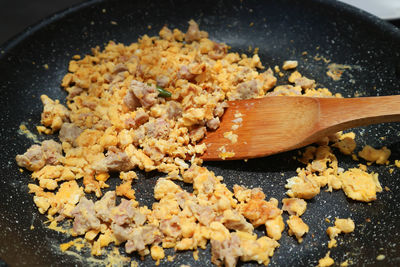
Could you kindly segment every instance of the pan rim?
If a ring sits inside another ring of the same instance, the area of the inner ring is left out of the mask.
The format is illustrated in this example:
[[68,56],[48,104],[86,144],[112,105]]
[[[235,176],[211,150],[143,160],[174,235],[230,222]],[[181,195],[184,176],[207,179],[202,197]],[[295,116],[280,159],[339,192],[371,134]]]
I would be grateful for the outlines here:
[[[117,0],[89,0],[71,6],[47,16],[35,23],[26,27],[26,28],[9,39],[2,44],[0,44],[0,60],[11,50],[25,39],[39,31],[44,27],[63,18],[68,15],[77,12],[83,8],[93,6],[100,3],[119,1]],[[373,24],[400,41],[400,29],[391,23],[365,11],[346,3],[335,0],[308,0],[305,2],[313,2],[323,6],[324,5],[355,15],[359,18],[363,19],[365,22]]]

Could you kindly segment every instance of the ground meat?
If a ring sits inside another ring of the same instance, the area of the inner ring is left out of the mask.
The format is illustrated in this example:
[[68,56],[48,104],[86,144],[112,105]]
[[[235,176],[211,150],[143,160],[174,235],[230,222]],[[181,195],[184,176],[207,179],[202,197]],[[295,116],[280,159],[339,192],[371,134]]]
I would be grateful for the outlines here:
[[127,253],[131,253],[134,251],[140,251],[144,250],[146,245],[156,243],[156,241],[160,240],[160,235],[156,226],[154,225],[144,225],[146,226],[134,228],[132,232],[130,233],[129,238],[125,246],[125,249]]
[[198,41],[202,38],[204,38],[208,36],[209,35],[205,32],[199,30],[199,26],[198,25],[194,20],[190,20],[188,29],[185,35],[185,41],[189,43],[193,42],[194,41]]
[[120,243],[124,242],[128,240],[129,236],[133,230],[133,228],[128,226],[121,226],[117,224],[113,223],[111,224],[111,228],[116,239],[119,243]]
[[56,165],[59,164],[62,157],[62,148],[61,144],[58,143],[53,140],[46,140],[42,142],[42,147],[46,160],[46,164],[52,165]]
[[116,74],[121,72],[128,71],[128,69],[126,65],[122,63],[120,63],[116,65],[115,66],[113,70],[113,74]]
[[156,77],[156,79],[157,85],[163,88],[167,86],[170,80],[168,76],[162,75],[160,75]]
[[105,194],[100,200],[95,202],[95,207],[96,216],[104,222],[110,222],[111,220],[111,211],[115,206],[116,202],[116,198],[115,191],[110,191],[106,193]]
[[130,85],[130,89],[139,100],[141,105],[147,108],[148,108],[152,106],[158,102],[158,92],[155,87],[156,86],[151,86],[141,82],[134,80],[133,80]]
[[191,204],[190,207],[191,210],[199,222],[203,224],[204,225],[209,225],[215,219],[216,215],[212,208],[208,206],[199,205],[195,204]]
[[232,266],[236,266],[239,257],[243,255],[240,245],[240,239],[236,234],[232,234],[230,239],[227,239],[221,242],[211,238],[211,251],[212,257],[211,259],[212,263],[218,266],[224,265],[228,267]]
[[127,93],[123,99],[124,104],[128,107],[128,109],[132,111],[135,110],[136,110],[136,108],[141,106],[141,104],[139,100],[135,95],[132,90],[128,90]]
[[314,88],[315,86],[315,80],[312,80],[305,77],[302,77],[295,80],[295,86],[299,86],[303,89],[307,89]]
[[37,145],[33,145],[22,155],[17,155],[16,157],[16,161],[18,165],[18,166],[23,167],[31,171],[35,171],[39,170],[45,165],[46,161],[46,159],[43,151],[41,146]]
[[213,114],[215,115],[213,116],[221,117],[224,113],[225,108],[229,107],[227,102],[221,102],[217,104],[215,109],[214,110]]
[[236,211],[226,210],[224,213],[223,219],[223,223],[225,227],[232,230],[236,230],[251,233],[253,232],[254,228],[252,224],[248,223],[242,214],[241,214]]
[[219,43],[214,42],[213,50],[209,51],[208,53],[209,57],[215,60],[222,59],[227,53],[228,48],[227,45]]
[[53,165],[57,165],[60,161],[62,157],[62,149],[60,144],[52,140],[43,141],[41,145],[32,145],[24,154],[16,156],[16,161],[19,166],[27,169],[31,171],[35,171],[39,170],[46,164]]
[[75,139],[81,134],[83,130],[74,124],[72,123],[63,123],[59,132],[59,138],[61,142],[67,142],[73,144],[75,147]]
[[42,94],[41,99],[41,100],[44,106],[43,111],[41,115],[41,123],[45,126],[49,127],[54,131],[59,130],[64,122],[68,122],[69,120],[70,111],[57,100],[54,101],[47,96]]
[[74,234],[81,235],[85,234],[88,230],[93,229],[97,230],[100,229],[100,220],[96,216],[95,210],[95,206],[92,200],[89,200],[82,196],[79,202],[72,212],[72,216],[74,217],[73,228]]
[[72,99],[76,96],[81,94],[81,93],[85,90],[80,87],[76,86],[72,86],[65,90],[67,90],[69,94],[67,97],[68,100]]
[[94,164],[93,169],[98,172],[117,171],[127,171],[133,168],[134,166],[127,154],[124,152],[115,147],[110,147],[107,153],[106,154],[104,159]]
[[159,138],[164,138],[168,136],[170,131],[170,127],[168,122],[165,120],[161,118],[158,118],[151,122],[146,123],[144,126],[145,126],[145,130],[146,136],[150,137]]
[[236,89],[237,94],[235,98],[230,100],[242,99],[246,99],[253,98],[257,96],[258,96],[259,92],[258,84],[256,80],[251,80],[249,81],[243,82],[238,85]]
[[158,148],[150,146],[145,146],[143,150],[143,152],[153,160],[157,162],[162,160],[164,157],[164,155]]
[[215,118],[208,120],[206,124],[209,129],[212,130],[216,130],[220,125],[220,121],[219,117],[215,117]]
[[202,126],[200,126],[190,131],[189,136],[190,140],[194,143],[195,143],[200,140],[204,137],[207,131],[206,127]]
[[181,235],[181,230],[179,217],[175,215],[171,219],[167,219],[161,220],[160,225],[160,229],[163,234],[167,236],[176,238]]
[[179,117],[182,116],[182,108],[181,104],[175,101],[168,101],[167,116],[168,119],[174,119]]
[[149,120],[149,116],[146,112],[142,110],[138,110],[135,115],[134,122],[134,127],[137,127],[145,123]]
[[191,73],[189,67],[185,65],[182,65],[178,72],[178,78],[180,79],[184,79],[189,81],[193,81],[193,80],[196,76],[195,74]]
[[131,200],[121,199],[121,203],[117,206],[115,211],[113,211],[113,215],[112,219],[114,223],[118,225],[122,225],[127,224],[125,225],[133,224],[137,226],[140,226],[144,224],[146,220],[146,216],[143,214],[139,212],[139,210],[134,207],[134,202]]

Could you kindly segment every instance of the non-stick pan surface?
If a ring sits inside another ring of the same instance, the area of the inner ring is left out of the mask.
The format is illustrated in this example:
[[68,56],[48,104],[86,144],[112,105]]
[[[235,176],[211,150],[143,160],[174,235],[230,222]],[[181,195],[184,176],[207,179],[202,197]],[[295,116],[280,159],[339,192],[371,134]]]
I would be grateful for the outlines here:
[[[211,39],[228,43],[233,51],[246,52],[250,46],[259,48],[259,54],[264,65],[273,67],[288,59],[299,60],[299,71],[306,76],[317,80],[320,85],[341,93],[346,97],[400,94],[400,33],[397,29],[374,17],[345,5],[331,1],[307,1],[303,0],[237,1],[212,0],[192,1],[177,0],[165,1],[117,1],[91,1],[53,16],[30,28],[0,48],[0,135],[1,139],[0,148],[0,258],[11,266],[83,266],[88,265],[84,258],[59,252],[58,245],[71,239],[64,235],[48,229],[42,223],[47,219],[37,211],[27,187],[31,179],[27,171],[21,173],[14,159],[15,155],[23,152],[32,144],[31,140],[17,133],[20,124],[24,122],[33,133],[39,123],[42,106],[38,97],[44,93],[53,98],[64,99],[66,95],[59,85],[73,54],[90,54],[90,49],[98,45],[102,46],[110,40],[127,44],[134,42],[143,34],[156,35],[165,23],[171,28],[186,30],[188,20],[195,19],[202,29],[208,31]],[[384,166],[371,166],[368,170],[378,172],[381,184],[389,189],[378,194],[378,199],[371,204],[352,201],[346,198],[342,191],[329,193],[324,191],[308,203],[308,208],[302,219],[310,225],[310,232],[306,235],[302,244],[285,234],[280,241],[281,246],[272,258],[270,266],[315,266],[320,258],[326,255],[328,238],[324,230],[330,225],[324,218],[350,217],[356,222],[356,228],[353,233],[339,237],[339,247],[332,249],[331,256],[339,263],[346,260],[360,266],[400,266],[400,168]],[[223,178],[230,188],[236,183],[252,187],[262,187],[268,198],[274,197],[280,200],[285,196],[284,183],[302,165],[293,159],[297,152],[293,152],[247,161],[209,163],[205,164]],[[378,147],[387,146],[392,150],[391,162],[400,158],[400,123],[393,123],[356,129],[358,149],[366,144]],[[140,173],[141,178],[134,186],[140,203],[151,206],[153,187],[159,175],[155,173]],[[174,262],[161,261],[162,266],[186,264],[193,266],[211,266],[209,249],[200,252],[200,260],[194,261],[191,252],[179,253]],[[321,57],[335,63],[353,66],[339,81],[334,81],[326,75],[327,63]],[[357,165],[350,158],[342,156],[339,165],[345,168]],[[139,265],[155,265],[149,256]],[[381,254],[386,256],[380,262],[375,258]],[[50,137],[40,136],[41,140]]]

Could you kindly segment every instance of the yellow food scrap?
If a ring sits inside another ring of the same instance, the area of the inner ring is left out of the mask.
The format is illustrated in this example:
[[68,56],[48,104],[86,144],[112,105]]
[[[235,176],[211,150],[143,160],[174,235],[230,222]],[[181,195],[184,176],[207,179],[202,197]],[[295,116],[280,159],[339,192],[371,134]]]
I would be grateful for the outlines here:
[[302,199],[296,198],[284,198],[283,200],[282,198],[283,207],[282,205],[282,210],[287,211],[290,215],[294,215],[301,216],[305,211],[307,207],[307,202]]
[[286,60],[288,61],[284,61],[282,68],[284,70],[295,69],[298,65],[298,61],[294,60]]
[[324,258],[321,258],[318,263],[318,267],[326,267],[330,266],[334,264],[334,260],[330,257],[330,251],[328,251]]
[[342,188],[346,195],[347,196],[355,200],[367,202],[371,201],[376,200],[376,193],[382,191],[382,188],[379,182],[377,173],[368,173],[360,169],[354,168],[349,169],[349,170],[339,174],[339,178],[342,183]]
[[159,246],[155,245],[154,244],[151,248],[151,257],[156,261],[156,265],[159,265],[161,258],[162,260],[165,256],[165,253],[163,248]]
[[345,219],[336,218],[335,222],[335,226],[328,227],[327,231],[326,231],[328,235],[330,238],[330,240],[328,244],[328,248],[336,247],[337,245],[336,237],[341,233],[350,233],[354,231],[355,227],[354,221],[353,220],[349,218]]
[[358,154],[360,157],[370,162],[374,162],[378,164],[386,164],[391,154],[391,152],[389,148],[383,147],[380,149],[376,149],[368,145],[366,145]]
[[305,224],[301,218],[295,215],[291,215],[287,221],[287,223],[289,227],[289,231],[288,232],[290,236],[295,235],[299,243],[302,243],[304,234],[306,234],[309,230],[309,228],[307,224]]

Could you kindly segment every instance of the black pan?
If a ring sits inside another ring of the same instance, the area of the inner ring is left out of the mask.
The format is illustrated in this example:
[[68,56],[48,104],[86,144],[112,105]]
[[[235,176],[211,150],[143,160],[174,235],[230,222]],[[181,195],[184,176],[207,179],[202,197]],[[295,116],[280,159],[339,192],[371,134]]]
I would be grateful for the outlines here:
[[[400,30],[368,14],[346,5],[332,1],[302,0],[238,1],[218,0],[186,1],[182,0],[160,1],[90,1],[55,15],[30,28],[0,48],[0,107],[1,111],[0,198],[0,258],[11,266],[87,266],[86,259],[61,253],[57,249],[59,244],[71,239],[44,227],[45,216],[39,214],[28,192],[27,185],[31,178],[27,171],[21,173],[14,160],[15,155],[24,152],[33,142],[17,133],[18,127],[24,121],[32,132],[40,120],[41,106],[39,96],[44,93],[53,98],[64,99],[66,95],[59,85],[72,55],[90,53],[91,48],[112,40],[128,44],[135,41],[142,34],[156,35],[163,25],[167,24],[171,28],[187,29],[187,20],[193,19],[199,22],[201,29],[208,31],[212,39],[228,43],[234,51],[246,52],[249,46],[258,47],[262,62],[267,66],[281,65],[285,59],[296,59],[300,62],[299,71],[308,77],[316,79],[320,84],[347,97],[358,95],[366,96],[400,94]],[[331,193],[323,192],[308,203],[308,209],[302,218],[310,225],[310,231],[300,246],[295,239],[284,234],[280,242],[281,246],[272,258],[270,266],[314,266],[327,251],[328,236],[324,232],[329,225],[324,218],[351,217],[357,224],[354,232],[339,238],[339,247],[333,249],[331,255],[339,263],[347,259],[359,266],[400,266],[400,169],[395,167],[391,174],[387,166],[371,166],[370,170],[378,172],[382,186],[388,186],[391,191],[383,191],[371,205],[348,200],[341,190]],[[291,158],[298,152],[292,152],[248,161],[208,163],[206,165],[223,177],[230,188],[236,182],[250,187],[261,186],[269,197],[281,199],[285,196],[284,181],[292,176],[301,164]],[[378,147],[387,145],[392,151],[391,162],[400,158],[399,122],[358,129],[358,147],[368,144]],[[138,200],[143,204],[149,205],[153,202],[152,188],[159,175],[155,173],[140,173],[142,179],[135,184]],[[211,265],[209,248],[200,252],[200,259],[194,262],[191,252],[179,253],[174,262],[161,261],[162,266],[186,264],[193,266]],[[317,61],[314,56],[322,56],[336,63],[350,65],[354,67],[345,73],[340,81],[334,81],[325,74],[327,65],[323,60]],[[340,165],[345,168],[357,165],[348,157],[340,157]],[[155,265],[148,256],[142,265]],[[381,254],[387,256],[379,262],[376,257]],[[41,140],[48,137],[40,136]]]

